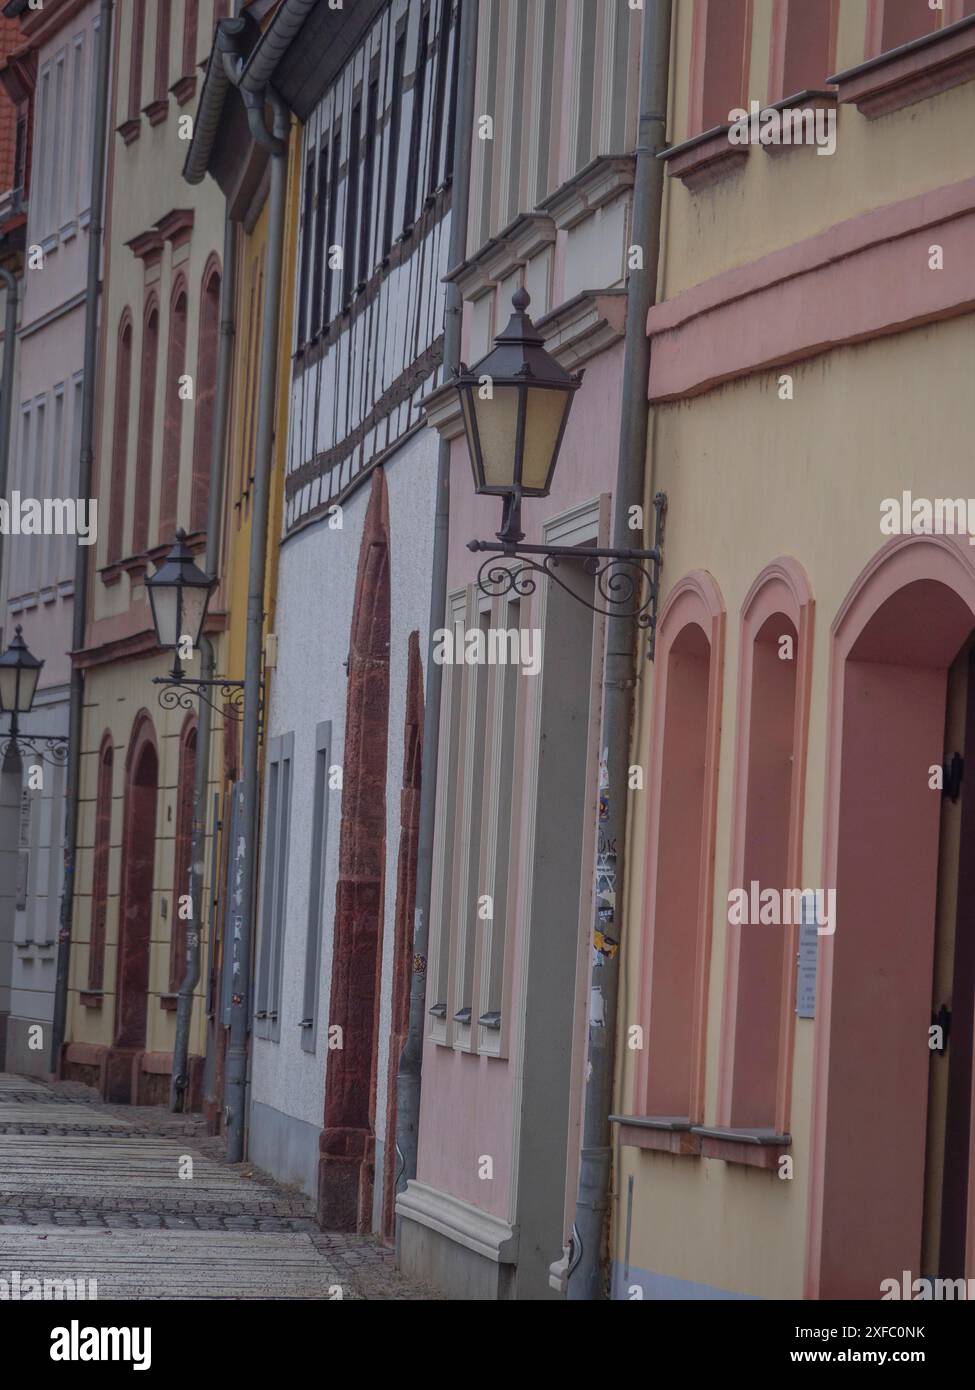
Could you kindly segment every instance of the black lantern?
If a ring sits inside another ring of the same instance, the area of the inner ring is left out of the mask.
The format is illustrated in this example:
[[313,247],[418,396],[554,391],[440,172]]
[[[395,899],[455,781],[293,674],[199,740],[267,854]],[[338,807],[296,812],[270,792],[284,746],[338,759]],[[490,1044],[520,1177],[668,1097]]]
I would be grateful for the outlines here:
[[62,734],[34,734],[29,737],[21,736],[19,725],[20,716],[31,712],[44,662],[31,653],[23,638],[22,628],[18,625],[10,645],[0,657],[0,713],[10,715],[10,726],[8,734],[0,736],[0,765],[5,765],[8,754],[15,753],[19,756],[28,753],[54,765],[63,765],[67,759],[68,741]]
[[582,383],[582,374],[572,376],[545,350],[544,341],[527,313],[531,296],[522,288],[512,298],[513,314],[505,330],[496,337],[491,352],[472,368],[462,367],[454,382],[459,390],[476,492],[504,497],[502,529],[498,534],[500,541],[514,545],[524,537],[520,529],[520,498],[548,496],[574,394]]
[[199,569],[185,543],[186,533],[181,527],[176,533],[176,542],[163,563],[146,582],[158,644],[165,649],[175,649],[188,638],[195,650],[199,643],[214,582]]
[[19,624],[15,629],[15,635],[8,648],[0,657],[0,712],[11,714],[15,718],[20,715],[29,713],[32,707],[44,661],[35,657],[28,648],[23,638],[22,628]]

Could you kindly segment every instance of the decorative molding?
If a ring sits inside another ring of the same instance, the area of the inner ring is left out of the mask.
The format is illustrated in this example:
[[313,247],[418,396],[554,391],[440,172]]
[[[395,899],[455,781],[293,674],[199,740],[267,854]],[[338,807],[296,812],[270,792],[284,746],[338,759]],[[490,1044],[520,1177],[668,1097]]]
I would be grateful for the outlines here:
[[165,238],[154,228],[139,234],[125,243],[135,257],[143,261],[147,267],[156,264],[161,258]]
[[556,224],[550,216],[541,212],[520,215],[496,236],[489,239],[475,255],[451,270],[443,277],[445,282],[456,283],[465,299],[476,298],[510,276],[518,269],[555,242],[557,234]]
[[162,238],[176,247],[188,240],[192,232],[195,214],[193,209],[174,209],[156,222],[155,229]]
[[428,396],[424,404],[424,408],[427,424],[437,430],[442,440],[449,441],[464,436],[464,426],[459,393],[452,383],[448,381]]
[[583,291],[538,320],[535,325],[544,336],[546,348],[566,370],[573,371],[599,353],[624,339],[627,296],[625,288],[616,289]]
[[868,119],[876,119],[975,79],[975,16],[969,16],[826,79],[838,87],[838,101],[853,104]]
[[196,91],[197,79],[195,74],[185,74],[178,79],[169,89],[177,104],[183,106],[194,97]]
[[689,1117],[611,1115],[609,1121],[620,1125],[619,1134],[621,1145],[682,1156],[699,1156],[701,1149],[700,1139],[691,1129]]
[[742,169],[748,157],[750,145],[730,145],[728,138],[730,124],[723,124],[661,151],[656,157],[667,163],[667,176],[678,178],[690,192],[697,192],[718,183]]
[[[818,234],[717,275],[650,308],[647,331],[653,341],[649,387],[650,400],[661,401],[694,396],[728,381],[822,354],[837,347],[907,330],[913,326],[969,312],[975,304],[975,267],[968,252],[975,225],[975,177],[854,216]],[[933,228],[945,249],[945,270],[936,274],[914,275],[912,267],[925,262]],[[888,287],[885,294],[862,294],[866,278]]]
[[116,131],[121,137],[126,146],[130,145],[139,137],[141,130],[141,115],[128,119],[116,127]]
[[540,203],[538,210],[549,215],[559,230],[569,230],[590,214],[632,188],[635,176],[635,160],[633,156],[599,156]]
[[154,100],[142,108],[142,112],[146,117],[151,128],[157,126],[166,120],[169,108],[169,100],[168,96]]
[[436,1232],[495,1263],[514,1264],[518,1254],[518,1227],[471,1204],[411,1178],[405,1192],[398,1195],[396,1201],[396,1214]]

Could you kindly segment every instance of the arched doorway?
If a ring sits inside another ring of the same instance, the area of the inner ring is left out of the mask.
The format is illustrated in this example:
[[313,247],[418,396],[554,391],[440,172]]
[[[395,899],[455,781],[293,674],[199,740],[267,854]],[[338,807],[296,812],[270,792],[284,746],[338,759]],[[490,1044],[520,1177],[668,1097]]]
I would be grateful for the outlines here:
[[343,766],[343,789],[328,1029],[341,1028],[341,1046],[327,1050],[324,1126],[320,1141],[318,1216],[324,1230],[371,1230],[375,1159],[376,1067],[378,1047],[386,836],[386,788],[389,696],[390,594],[387,494],[382,468],[374,472],[360,549],[348,662],[348,688]]
[[145,1048],[147,1021],[158,780],[158,756],[153,725],[144,712],[135,721],[126,761],[126,782],[116,979],[115,1037],[108,1072],[108,1099],[128,1103],[131,1099],[131,1054]]
[[[930,1115],[932,1068],[943,1060],[931,1051],[930,1034],[936,949],[943,954],[946,911],[938,892],[951,877],[960,883],[958,848],[944,833],[943,799],[932,771],[943,763],[950,674],[975,626],[975,564],[968,548],[950,537],[902,537],[882,549],[860,577],[834,621],[825,807],[824,888],[836,890],[834,935],[821,937],[814,1070],[810,1228],[807,1292],[810,1297],[878,1299],[884,1279],[939,1274],[931,1234],[944,1216],[941,1182],[932,1183],[930,1128],[952,1129],[949,1115]],[[963,1227],[971,1210],[970,1192],[954,1217]],[[971,1051],[971,1028],[966,1039],[955,1037],[956,1055]],[[955,976],[956,993],[971,994],[972,980]],[[937,1164],[948,1158],[942,1143]]]

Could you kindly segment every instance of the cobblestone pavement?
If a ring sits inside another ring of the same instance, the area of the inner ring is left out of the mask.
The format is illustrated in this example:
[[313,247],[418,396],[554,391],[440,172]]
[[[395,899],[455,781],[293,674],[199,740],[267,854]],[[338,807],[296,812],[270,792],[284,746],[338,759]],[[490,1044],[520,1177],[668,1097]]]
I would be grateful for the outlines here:
[[98,1297],[169,1298],[436,1299],[437,1293],[405,1281],[394,1268],[392,1252],[368,1237],[319,1232],[310,1200],[300,1191],[280,1185],[252,1166],[227,1164],[224,1138],[207,1136],[201,1115],[175,1115],[161,1107],[106,1106],[92,1089],[70,1082],[49,1084],[0,1073],[0,1280],[16,1269],[22,1277],[97,1278]]

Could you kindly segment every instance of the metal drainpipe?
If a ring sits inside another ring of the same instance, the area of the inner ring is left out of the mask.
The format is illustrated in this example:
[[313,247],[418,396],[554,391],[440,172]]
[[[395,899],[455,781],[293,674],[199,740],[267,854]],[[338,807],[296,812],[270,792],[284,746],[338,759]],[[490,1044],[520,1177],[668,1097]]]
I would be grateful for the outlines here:
[[248,861],[240,903],[233,910],[231,1024],[227,1061],[226,1094],[228,1161],[239,1162],[244,1158],[248,1037],[250,1013],[251,963],[256,895],[257,840],[259,824],[259,731],[268,517],[278,351],[288,147],[289,112],[270,87],[265,95],[273,110],[273,134],[265,131],[263,110],[249,104],[248,115],[256,139],[258,125],[263,126],[263,139],[271,154],[268,233],[257,432],[255,451],[249,566],[242,757],[244,779],[241,833]]
[[[101,0],[99,16],[99,55],[93,135],[93,148],[86,296],[81,437],[79,464],[78,497],[86,498],[92,495],[94,424],[100,282],[99,278],[103,229],[111,52],[112,48],[114,0]],[[69,708],[69,744],[65,792],[64,875],[61,905],[51,1043],[51,1072],[58,1074],[66,1028],[79,811],[81,746],[83,731],[84,671],[73,661],[71,674]],[[83,648],[86,634],[90,547],[77,544],[76,549],[72,621],[72,650],[75,654]]]
[[[193,823],[189,888],[192,915],[187,926],[185,974],[180,986],[177,1006],[170,1103],[172,1112],[186,1110],[189,1084],[188,1061],[193,999],[200,976],[201,941],[205,917],[203,900],[212,722],[209,704],[201,700],[197,729]],[[216,579],[220,560],[222,515],[231,379],[235,334],[236,259],[236,225],[227,213],[225,220],[220,306],[220,321],[209,488],[205,572]],[[200,638],[201,679],[212,679],[215,673],[214,648],[209,638]]]
[[[416,1176],[422,1057],[426,1000],[426,967],[429,930],[442,679],[442,666],[432,660],[433,634],[443,621],[446,609],[450,482],[450,442],[441,440],[439,451],[430,608],[419,829],[411,988],[408,1031],[396,1079],[396,1192],[405,1191],[408,1181]],[[469,196],[478,24],[478,0],[467,0],[460,6],[457,155],[453,178],[449,259],[453,268],[465,259]],[[459,363],[463,299],[456,282],[447,283],[444,340],[444,375]]]
[[[0,279],[6,288],[4,355],[0,404],[0,497],[6,497],[8,482],[15,358],[18,299],[18,284],[15,275],[4,267],[0,267]],[[0,530],[0,585],[3,577],[3,532]]]
[[[650,360],[646,318],[655,298],[660,246],[660,221],[665,169],[657,155],[666,143],[672,0],[648,0],[644,21],[639,126],[633,204],[633,240],[644,246],[644,269],[629,275],[618,466],[614,498],[614,547],[632,547],[634,534],[628,527],[630,506],[645,506],[646,458],[649,423],[647,388]],[[620,952],[591,971],[591,996],[601,995],[604,1026],[590,1026],[580,1172],[567,1295],[570,1300],[597,1300],[606,1297],[605,1260],[612,1155],[609,1120],[613,1088]],[[634,624],[622,621],[608,623],[600,749],[606,756],[608,819],[599,821],[598,837],[616,847],[606,866],[616,877],[614,924],[597,923],[600,929],[621,940],[628,775],[634,692]],[[654,494],[655,465],[650,459],[649,496]]]

